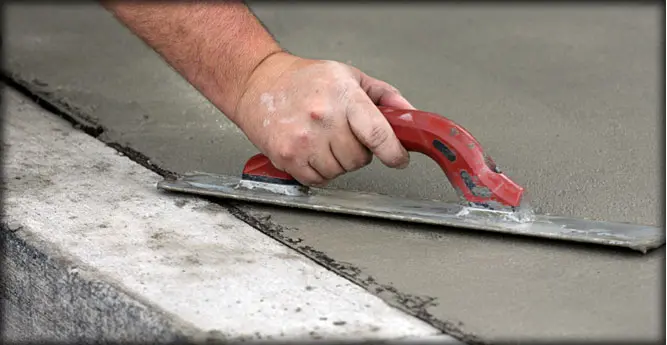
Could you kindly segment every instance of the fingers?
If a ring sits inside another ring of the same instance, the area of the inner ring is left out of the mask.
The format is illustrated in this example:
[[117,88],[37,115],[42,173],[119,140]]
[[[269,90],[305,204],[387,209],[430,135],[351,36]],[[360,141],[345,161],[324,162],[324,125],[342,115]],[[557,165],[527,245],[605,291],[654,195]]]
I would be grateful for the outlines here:
[[299,134],[291,138],[299,137],[297,141],[288,144],[277,150],[273,149],[268,155],[274,167],[289,174],[301,184],[307,186],[322,186],[326,184],[328,179],[323,176],[310,164],[310,160],[307,155],[299,154],[299,151],[311,152],[316,145],[313,144],[313,136],[307,131],[303,131]]
[[[278,169],[287,172],[299,182],[304,185],[321,187],[326,185],[331,180],[347,172],[339,163],[329,147],[326,145],[324,149],[311,151],[310,156],[300,156],[308,158],[296,159],[299,155],[295,155],[286,159],[282,159],[282,164],[271,163]],[[285,166],[285,168],[280,167]]]
[[356,138],[351,129],[349,123],[345,120],[337,130],[337,139],[331,142],[331,150],[335,158],[346,172],[350,172],[355,171],[369,164],[372,160],[372,152],[366,147]]
[[311,186],[318,187],[325,186],[329,182],[328,179],[323,176],[313,167],[309,163],[306,162],[298,164],[293,164],[284,170],[293,177],[300,183],[306,186]]
[[321,148],[317,150],[310,156],[309,160],[310,166],[326,179],[331,180],[347,172],[354,171],[368,164],[372,159],[372,154],[366,147],[357,140],[351,129],[345,113],[345,108],[339,108],[336,113],[318,112],[319,111],[310,112],[310,118],[314,127],[320,129],[321,138],[326,138],[326,141],[321,142]]
[[[323,187],[331,181],[344,173],[354,171],[370,163],[372,159],[372,152],[360,142],[353,133],[348,122],[343,117],[342,121],[336,121],[335,127],[328,130],[335,132],[333,140],[327,141],[328,145],[322,146],[322,149],[312,150],[310,155],[306,162],[297,163],[295,155],[283,161],[283,165],[288,166],[285,170],[302,184],[309,186],[314,186]],[[274,163],[274,166],[280,169],[279,165]]]
[[409,163],[409,157],[408,153],[400,143],[393,130],[388,122],[373,102],[360,90],[359,94],[351,101],[347,109],[347,117],[353,134],[357,137],[360,142],[373,152],[386,166],[394,168],[405,168]]
[[346,172],[334,155],[329,146],[320,150],[315,153],[311,157],[309,161],[309,165],[317,171],[322,177],[328,181],[333,179],[341,175]]

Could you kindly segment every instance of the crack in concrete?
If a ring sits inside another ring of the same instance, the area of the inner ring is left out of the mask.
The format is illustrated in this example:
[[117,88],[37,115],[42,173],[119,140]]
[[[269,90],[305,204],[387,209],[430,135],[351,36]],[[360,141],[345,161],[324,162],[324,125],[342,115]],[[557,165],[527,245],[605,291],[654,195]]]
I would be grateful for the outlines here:
[[[257,216],[243,209],[242,204],[208,197],[201,197],[211,202],[226,208],[232,215],[268,236],[306,256],[320,265],[383,299],[388,304],[431,325],[443,332],[469,345],[488,344],[482,339],[463,330],[463,323],[440,320],[428,312],[427,308],[436,305],[435,298],[427,296],[418,296],[400,292],[393,286],[377,282],[372,276],[364,274],[359,268],[351,264],[338,261],[324,253],[306,245],[299,245],[303,240],[283,234],[286,228],[269,220],[270,216]],[[102,134],[107,130],[84,112],[85,111],[57,97],[48,88],[48,84],[38,79],[26,80],[17,75],[3,70],[1,76],[3,83],[36,102],[42,108],[70,122],[73,126],[118,151],[137,163],[165,178],[178,178],[179,174],[162,168],[152,163],[148,157],[130,147],[105,139]]]

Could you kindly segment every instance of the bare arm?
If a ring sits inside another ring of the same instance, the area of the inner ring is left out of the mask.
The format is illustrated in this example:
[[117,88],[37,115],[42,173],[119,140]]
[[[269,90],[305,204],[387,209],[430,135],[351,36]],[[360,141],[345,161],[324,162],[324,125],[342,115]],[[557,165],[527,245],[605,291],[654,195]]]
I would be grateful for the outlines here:
[[171,66],[227,116],[234,121],[236,104],[244,91],[248,79],[255,69],[264,59],[283,50],[244,3],[240,1],[206,2],[102,1],[103,6],[113,13],[115,17],[162,56]]
[[388,166],[400,168],[408,164],[410,158],[376,104],[413,109],[393,86],[371,77],[352,67],[338,62],[302,58],[283,51],[278,44],[245,4],[239,1],[189,2],[141,2],[102,0],[103,4],[121,22],[162,56],[165,61],[169,64],[241,129],[255,146],[270,158],[276,167],[289,173],[302,183],[310,185],[322,185],[341,174],[358,169],[370,162],[373,153]]

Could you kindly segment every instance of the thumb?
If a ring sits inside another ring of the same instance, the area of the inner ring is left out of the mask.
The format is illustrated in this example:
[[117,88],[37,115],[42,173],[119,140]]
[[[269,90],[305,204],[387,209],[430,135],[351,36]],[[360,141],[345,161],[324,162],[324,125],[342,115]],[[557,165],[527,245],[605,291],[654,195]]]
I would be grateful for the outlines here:
[[403,96],[396,92],[390,91],[385,91],[380,97],[378,101],[373,101],[379,106],[387,106],[402,109],[415,109],[415,107],[406,100]]
[[404,109],[416,109],[407,99],[403,97],[398,89],[391,85],[383,81],[370,77],[366,75],[362,75],[361,82],[361,86],[374,103],[379,106],[386,106]]

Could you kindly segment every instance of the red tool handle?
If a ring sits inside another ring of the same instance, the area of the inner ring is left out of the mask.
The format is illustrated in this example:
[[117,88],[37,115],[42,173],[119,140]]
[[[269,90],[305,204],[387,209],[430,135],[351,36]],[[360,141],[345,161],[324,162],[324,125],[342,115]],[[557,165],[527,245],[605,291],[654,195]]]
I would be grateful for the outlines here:
[[[387,119],[401,143],[407,150],[424,154],[434,160],[442,169],[457,192],[470,202],[484,204],[493,201],[510,206],[519,207],[524,189],[499,171],[492,159],[484,154],[481,146],[469,132],[454,122],[438,114],[416,110],[410,110],[379,106],[380,110]],[[243,171],[243,178],[263,182],[286,184],[299,184],[292,176],[275,168],[266,156],[259,154],[252,157],[246,164]]]

